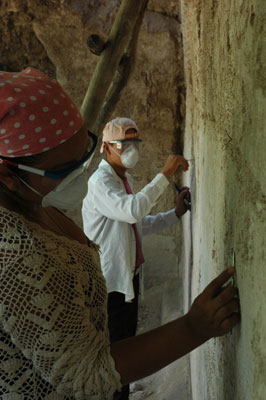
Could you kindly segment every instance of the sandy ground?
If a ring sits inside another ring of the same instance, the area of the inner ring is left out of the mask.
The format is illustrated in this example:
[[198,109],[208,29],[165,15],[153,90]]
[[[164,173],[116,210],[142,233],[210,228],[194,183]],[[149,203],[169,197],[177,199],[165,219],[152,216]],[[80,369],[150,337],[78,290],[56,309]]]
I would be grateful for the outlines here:
[[[169,366],[154,374],[131,385],[131,391],[130,400],[142,400],[146,399],[151,400],[190,400],[189,375],[189,359],[188,356],[175,362]],[[165,308],[165,297],[163,294],[162,286],[158,284],[158,285],[151,287],[145,294],[144,301],[140,303],[139,310],[139,320],[138,333],[142,333],[157,326],[161,323],[163,311]],[[183,305],[179,302],[181,310]]]

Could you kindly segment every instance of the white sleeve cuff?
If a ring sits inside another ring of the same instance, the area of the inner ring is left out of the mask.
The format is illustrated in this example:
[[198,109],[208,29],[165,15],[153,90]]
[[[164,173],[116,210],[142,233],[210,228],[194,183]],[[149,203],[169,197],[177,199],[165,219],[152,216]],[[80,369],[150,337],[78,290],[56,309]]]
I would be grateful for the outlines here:
[[163,213],[163,218],[168,226],[170,226],[179,222],[181,220],[176,216],[175,209],[175,208]]
[[169,185],[169,181],[165,176],[164,174],[160,173],[158,173],[153,180],[153,182],[159,185],[163,190]]

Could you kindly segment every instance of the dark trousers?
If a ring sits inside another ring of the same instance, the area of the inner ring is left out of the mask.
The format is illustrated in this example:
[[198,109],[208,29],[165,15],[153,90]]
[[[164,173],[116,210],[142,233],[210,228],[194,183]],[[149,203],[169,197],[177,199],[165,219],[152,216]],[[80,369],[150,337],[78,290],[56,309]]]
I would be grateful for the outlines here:
[[[112,292],[108,294],[108,320],[110,343],[125,339],[132,336],[135,336],[137,327],[138,311],[139,278],[139,275],[135,276],[133,281],[135,297],[130,303],[125,302],[125,295],[121,293],[117,292]],[[127,385],[122,388],[120,392],[116,392],[114,395],[113,400],[129,400],[129,385]]]

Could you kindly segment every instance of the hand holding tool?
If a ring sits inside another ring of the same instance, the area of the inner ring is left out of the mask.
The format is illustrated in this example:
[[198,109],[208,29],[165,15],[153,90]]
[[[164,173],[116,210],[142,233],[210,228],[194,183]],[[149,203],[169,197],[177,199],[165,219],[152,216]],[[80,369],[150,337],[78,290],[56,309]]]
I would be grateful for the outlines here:
[[[191,211],[191,203],[190,199],[184,198],[184,203],[188,210]],[[174,183],[176,191],[180,194],[182,191],[182,189],[175,183]]]

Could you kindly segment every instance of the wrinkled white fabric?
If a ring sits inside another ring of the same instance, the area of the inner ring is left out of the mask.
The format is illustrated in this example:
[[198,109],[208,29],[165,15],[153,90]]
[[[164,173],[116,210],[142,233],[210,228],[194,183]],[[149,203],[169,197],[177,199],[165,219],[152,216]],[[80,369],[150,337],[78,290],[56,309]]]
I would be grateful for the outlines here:
[[110,354],[107,324],[106,306],[107,296],[105,282],[101,272],[97,248],[94,244],[85,245],[43,229],[37,224],[28,221],[18,214],[0,207],[0,327],[0,399],[39,400],[95,400],[112,399],[114,391],[121,387],[119,375],[115,368],[114,361]]
[[[148,215],[152,208],[158,201],[160,196],[169,184],[169,182],[163,174],[157,174],[154,179],[136,194],[127,194],[123,182],[118,176],[108,162],[102,160],[94,174],[93,173],[88,182],[88,192],[83,202],[82,213],[84,230],[87,236],[96,243],[100,245],[101,266],[106,280],[108,293],[113,291],[124,293],[128,302],[134,298],[133,277],[135,271],[136,259],[136,240],[131,224],[136,223],[140,239],[142,235],[156,233],[170,227],[179,221],[175,213],[175,209],[152,216]],[[126,173],[126,177],[133,192],[133,180],[130,174]]]

